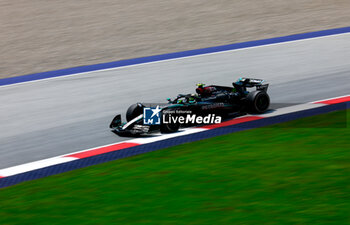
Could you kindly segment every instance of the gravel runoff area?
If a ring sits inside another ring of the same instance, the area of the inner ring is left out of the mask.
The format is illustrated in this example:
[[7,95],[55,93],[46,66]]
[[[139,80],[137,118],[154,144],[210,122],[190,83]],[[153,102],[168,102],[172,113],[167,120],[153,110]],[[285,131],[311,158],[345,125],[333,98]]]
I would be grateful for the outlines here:
[[54,1],[40,0],[1,0],[0,5],[0,78],[15,76],[52,70],[119,60],[226,44],[339,27],[350,26],[350,1],[344,0],[223,0],[216,1],[204,0],[173,0],[169,1],[151,0],[146,1],[130,0],[102,0],[98,1],[86,0],[58,0]]

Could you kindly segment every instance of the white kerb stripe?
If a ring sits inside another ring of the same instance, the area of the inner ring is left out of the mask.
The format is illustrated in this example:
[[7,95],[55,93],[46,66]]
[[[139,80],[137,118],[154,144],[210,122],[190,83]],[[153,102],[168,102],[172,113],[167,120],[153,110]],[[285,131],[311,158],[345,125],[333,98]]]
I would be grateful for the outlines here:
[[0,170],[0,176],[6,177],[30,171],[47,167],[72,161],[76,160],[79,158],[71,157],[53,157],[55,158],[51,158],[37,161],[20,165]]

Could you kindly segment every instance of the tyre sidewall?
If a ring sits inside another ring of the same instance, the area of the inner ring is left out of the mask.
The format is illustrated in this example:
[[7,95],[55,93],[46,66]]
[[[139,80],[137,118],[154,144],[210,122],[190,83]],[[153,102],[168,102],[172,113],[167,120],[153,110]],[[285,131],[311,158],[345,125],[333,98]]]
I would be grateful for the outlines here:
[[142,104],[135,104],[131,105],[128,109],[126,113],[126,116],[127,122],[131,121],[131,120],[140,115],[143,114],[143,110],[144,106],[140,105]]
[[[268,95],[265,91],[252,91],[254,92],[250,92],[247,97],[249,109],[250,112],[255,113],[263,113],[269,108],[270,100],[269,96]],[[261,100],[265,101],[263,106],[261,106],[257,103]],[[261,99],[264,98],[266,99]]]

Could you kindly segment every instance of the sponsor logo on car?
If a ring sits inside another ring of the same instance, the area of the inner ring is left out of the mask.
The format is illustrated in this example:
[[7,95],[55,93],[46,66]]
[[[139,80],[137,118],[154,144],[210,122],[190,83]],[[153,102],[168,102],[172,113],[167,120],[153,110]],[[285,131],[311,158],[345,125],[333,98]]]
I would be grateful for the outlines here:
[[214,103],[214,104],[202,106],[202,109],[205,110],[209,109],[222,108],[224,107],[224,103]]

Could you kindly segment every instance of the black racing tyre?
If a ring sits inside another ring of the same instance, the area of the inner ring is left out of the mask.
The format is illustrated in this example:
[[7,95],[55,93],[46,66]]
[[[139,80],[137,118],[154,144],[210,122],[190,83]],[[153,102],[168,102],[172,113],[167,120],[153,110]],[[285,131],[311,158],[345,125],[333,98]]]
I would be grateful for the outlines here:
[[[163,133],[173,133],[179,130],[180,126],[180,124],[178,123],[162,123],[160,126],[160,132]],[[170,120],[165,119],[168,121]],[[167,114],[164,115],[167,116]]]
[[248,108],[250,112],[255,113],[264,113],[269,107],[270,103],[270,99],[268,94],[264,91],[252,91],[254,92],[250,92],[247,97],[248,104]]
[[134,104],[129,107],[126,113],[126,118],[128,122],[135,118],[136,117],[142,114],[143,114],[143,110],[144,106],[143,105],[138,103],[139,104]]

